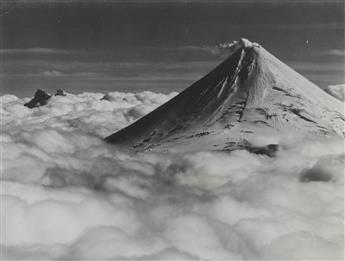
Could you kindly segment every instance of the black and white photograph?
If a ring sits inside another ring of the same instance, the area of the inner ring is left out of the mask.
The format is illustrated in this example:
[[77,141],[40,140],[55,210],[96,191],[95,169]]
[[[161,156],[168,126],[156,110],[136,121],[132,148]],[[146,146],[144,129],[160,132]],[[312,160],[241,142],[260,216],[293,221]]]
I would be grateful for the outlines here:
[[345,222],[344,218],[345,122],[345,45],[344,0],[0,0],[0,161],[1,165],[0,192],[0,260],[90,261],[113,260],[181,261],[198,260],[344,260]]

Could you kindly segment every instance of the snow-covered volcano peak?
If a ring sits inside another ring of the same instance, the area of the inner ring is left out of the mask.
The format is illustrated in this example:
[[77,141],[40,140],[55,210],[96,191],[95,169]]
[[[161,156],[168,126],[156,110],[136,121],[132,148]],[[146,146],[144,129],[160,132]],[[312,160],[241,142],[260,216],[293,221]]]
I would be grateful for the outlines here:
[[248,48],[246,49],[253,48],[259,48],[260,46],[258,43],[249,41],[248,39],[244,38],[240,38],[239,40],[230,42],[227,42],[219,44],[219,48],[228,50],[230,55],[234,53],[236,51],[241,48]]
[[342,135],[344,118],[343,104],[326,93],[268,52],[258,44],[243,38],[229,46],[236,50],[222,63],[211,72],[169,101],[131,125],[106,138],[108,142],[136,148],[137,150],[154,149],[159,150],[179,146],[179,150],[188,150],[197,147],[204,150],[213,149],[222,150],[227,147],[228,142],[241,140],[246,142],[257,133],[267,133],[285,131],[290,131],[323,135]]
[[239,44],[244,48],[248,48],[259,47],[259,44],[254,42],[252,42],[245,38],[241,38],[238,42],[238,44]]

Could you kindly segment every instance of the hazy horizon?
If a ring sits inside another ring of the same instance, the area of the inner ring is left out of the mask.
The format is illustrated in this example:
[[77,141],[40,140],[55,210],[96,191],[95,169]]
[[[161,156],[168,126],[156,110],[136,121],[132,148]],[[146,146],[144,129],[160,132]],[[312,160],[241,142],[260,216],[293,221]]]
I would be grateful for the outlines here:
[[335,84],[344,84],[344,4],[339,1],[243,1],[170,1],[163,3],[156,1],[103,1],[45,1],[30,1],[4,2],[0,18],[1,28],[0,54],[2,62],[0,74],[1,92],[14,94],[21,97],[31,96],[36,89],[40,88],[51,92],[61,87],[69,92],[80,92],[87,91],[98,92],[121,91],[134,92],[148,90],[166,93],[173,91],[181,91],[208,72],[226,57],[214,49],[219,43],[232,41],[243,37],[259,43],[273,54],[322,88]]

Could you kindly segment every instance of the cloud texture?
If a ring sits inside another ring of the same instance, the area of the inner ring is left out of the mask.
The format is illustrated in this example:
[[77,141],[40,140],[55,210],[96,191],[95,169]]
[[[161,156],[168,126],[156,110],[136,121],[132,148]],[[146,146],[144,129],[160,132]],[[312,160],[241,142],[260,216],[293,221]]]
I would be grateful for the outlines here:
[[1,251],[4,259],[47,259],[51,260],[68,259],[184,259],[331,259],[344,257],[344,151],[343,138],[330,138],[302,137],[291,135],[276,138],[282,147],[275,159],[236,150],[230,154],[203,152],[188,154],[157,154],[153,153],[133,154],[118,150],[115,146],[104,143],[102,138],[127,125],[177,94],[166,95],[149,92],[136,93],[115,93],[107,94],[107,100],[101,100],[102,94],[88,93],[52,97],[47,106],[30,110],[22,105],[29,99],[20,99],[11,95],[1,96],[2,137],[1,213],[2,231]]
[[337,85],[330,85],[324,90],[334,97],[340,100],[344,101],[345,99],[345,84],[341,84]]

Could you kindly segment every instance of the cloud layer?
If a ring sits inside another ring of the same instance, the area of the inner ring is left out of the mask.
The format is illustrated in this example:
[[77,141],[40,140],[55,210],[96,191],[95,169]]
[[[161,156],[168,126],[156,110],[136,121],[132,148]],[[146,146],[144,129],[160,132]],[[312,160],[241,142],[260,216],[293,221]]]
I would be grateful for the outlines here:
[[343,140],[339,138],[302,137],[291,135],[280,138],[281,149],[275,159],[236,150],[230,154],[206,152],[179,155],[147,153],[143,154],[130,154],[103,142],[102,138],[127,125],[177,94],[166,95],[148,92],[134,94],[114,92],[107,95],[105,100],[100,100],[104,94],[90,93],[52,97],[47,106],[30,110],[22,105],[29,99],[20,99],[11,95],[1,96],[2,137],[3,161],[1,181],[2,214],[2,251],[4,259],[126,259],[236,259],[328,259],[344,257],[344,236],[343,232],[344,208],[344,155]]

